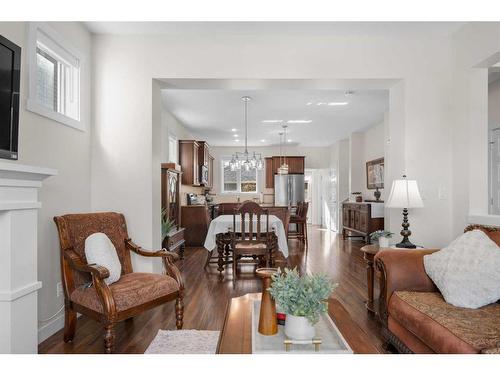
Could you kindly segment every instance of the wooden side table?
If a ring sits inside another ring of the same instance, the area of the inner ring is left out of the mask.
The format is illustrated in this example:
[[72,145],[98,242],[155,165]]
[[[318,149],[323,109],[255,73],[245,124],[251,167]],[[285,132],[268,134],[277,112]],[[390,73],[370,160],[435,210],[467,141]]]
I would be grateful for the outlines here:
[[361,248],[361,250],[364,254],[364,259],[366,263],[367,275],[367,294],[368,298],[365,304],[366,309],[373,313],[377,314],[376,302],[374,299],[374,277],[375,273],[374,266],[374,258],[375,256],[381,248],[377,245],[366,245]]

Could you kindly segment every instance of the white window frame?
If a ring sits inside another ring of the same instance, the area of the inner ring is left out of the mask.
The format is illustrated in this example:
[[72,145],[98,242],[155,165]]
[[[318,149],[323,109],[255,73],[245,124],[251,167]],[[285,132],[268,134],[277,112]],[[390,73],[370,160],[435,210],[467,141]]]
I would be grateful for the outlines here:
[[254,192],[242,192],[241,189],[241,172],[237,173],[237,190],[235,191],[228,191],[224,190],[224,163],[230,161],[231,157],[230,156],[226,156],[221,158],[220,167],[221,194],[240,195],[240,194],[247,195],[252,195],[259,194],[259,170],[256,170],[256,191]]
[[[81,78],[85,62],[81,53],[60,36],[60,34],[51,27],[45,23],[39,22],[30,22],[28,28],[28,46],[29,86],[27,104],[27,109],[30,111],[81,131],[86,131],[86,127],[84,122],[82,110],[83,106],[82,83]],[[78,79],[79,89],[79,120],[75,119],[45,107],[36,100],[37,63],[37,41],[39,32],[79,61],[79,75]]]

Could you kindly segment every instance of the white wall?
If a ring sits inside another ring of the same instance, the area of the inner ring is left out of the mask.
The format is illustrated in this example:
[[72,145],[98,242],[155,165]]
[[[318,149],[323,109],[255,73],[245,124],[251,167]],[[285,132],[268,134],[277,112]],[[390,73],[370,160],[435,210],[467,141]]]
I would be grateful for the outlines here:
[[454,115],[451,137],[453,146],[451,155],[453,183],[451,214],[453,227],[453,233],[458,234],[468,222],[500,225],[500,217],[488,215],[488,67],[500,61],[500,23],[471,23],[466,25],[454,35],[452,40],[453,54],[453,106],[451,111]]
[[490,126],[496,127],[500,127],[500,79],[491,83],[488,87],[488,121]]
[[[65,40],[82,53],[84,60],[81,67],[81,116],[87,127],[87,131],[83,132],[41,116],[26,110],[26,101],[28,93],[27,23],[11,23],[1,22],[0,27],[0,34],[22,47],[21,90],[19,133],[19,163],[54,168],[58,170],[58,175],[47,179],[40,190],[39,198],[42,203],[38,219],[38,279],[44,283],[38,298],[38,312],[39,320],[52,316],[63,304],[63,297],[56,297],[56,284],[61,281],[59,243],[56,226],[53,221],[53,216],[65,214],[90,211],[90,177],[91,89],[90,85],[91,65],[91,35],[80,23],[49,23]],[[48,322],[40,323],[39,339],[42,340],[62,327],[62,313],[56,318]]]
[[[351,79],[393,79],[401,82],[389,88],[392,102],[397,103],[395,95],[400,99],[397,115],[392,112],[397,109],[390,105],[391,151],[400,164],[394,169],[394,176],[405,171],[416,178],[427,192],[427,207],[411,216],[415,242],[430,246],[442,246],[453,237],[449,226],[442,224],[451,222],[451,210],[450,199],[437,200],[438,186],[451,191],[451,121],[449,108],[451,104],[451,44],[449,38],[386,37],[358,36],[322,36],[220,35],[214,39],[210,35],[168,36],[122,36],[100,35],[94,37],[95,79],[95,128],[92,152],[92,208],[97,209],[118,209],[126,214],[131,235],[140,243],[147,247],[153,245],[152,224],[152,174],[157,172],[144,166],[152,163],[152,112],[151,84],[152,78],[293,79],[316,79],[320,78]],[[143,264],[145,270],[151,268]]]
[[[350,162],[349,166],[350,176],[350,192],[361,192],[364,199],[375,199],[374,194],[374,190],[367,189],[366,176],[366,162],[376,159],[381,158],[385,156],[385,134],[386,120],[368,128],[364,131],[351,134],[349,139],[350,145]],[[380,189],[381,195],[381,201],[385,198],[384,189]]]

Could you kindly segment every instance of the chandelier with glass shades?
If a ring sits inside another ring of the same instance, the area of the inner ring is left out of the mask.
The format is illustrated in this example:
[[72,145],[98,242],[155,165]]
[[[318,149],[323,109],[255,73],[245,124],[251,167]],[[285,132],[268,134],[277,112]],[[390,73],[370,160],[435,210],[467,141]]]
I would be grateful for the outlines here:
[[262,157],[262,154],[254,152],[250,154],[247,147],[248,141],[248,123],[247,108],[248,102],[252,99],[248,96],[244,96],[241,98],[244,103],[244,114],[245,136],[245,147],[244,152],[237,152],[233,154],[229,164],[231,171],[241,170],[242,169],[246,171],[253,169],[262,170],[264,165]]

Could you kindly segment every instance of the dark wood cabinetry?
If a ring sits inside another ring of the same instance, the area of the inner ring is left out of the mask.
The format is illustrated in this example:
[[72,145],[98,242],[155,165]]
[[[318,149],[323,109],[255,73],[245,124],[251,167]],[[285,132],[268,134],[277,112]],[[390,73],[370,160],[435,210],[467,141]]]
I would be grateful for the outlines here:
[[180,225],[181,221],[180,198],[180,182],[182,174],[180,171],[170,168],[171,163],[161,164],[161,200],[163,219],[167,218],[171,221],[175,223],[176,227],[170,231],[162,241],[162,247],[163,247],[170,251],[179,251],[181,258],[183,257],[184,243],[184,229]]
[[179,160],[183,174],[182,175],[182,184],[185,185],[200,186],[200,181],[199,174],[200,170],[199,161],[199,152],[200,146],[198,142],[193,140],[179,140]]
[[215,168],[214,158],[213,156],[209,154],[208,157],[208,187],[211,188],[214,186],[214,166]]
[[366,243],[370,243],[370,239],[369,234],[377,230],[384,230],[384,218],[382,217],[372,218],[371,204],[367,203],[344,203],[342,207],[343,231],[343,238],[349,237],[346,232],[351,232],[351,237],[364,237]]
[[203,246],[211,219],[211,207],[204,205],[189,205],[181,207],[181,220],[182,226],[186,228],[186,233],[185,237],[186,241],[186,246],[191,247],[199,247]]
[[[274,175],[277,174],[278,169],[282,163],[283,159],[278,156],[274,156],[265,158],[265,188],[274,188]],[[289,174],[305,174],[305,156],[286,156],[286,162],[289,167]]]
[[209,163],[210,153],[210,149],[208,143],[205,141],[197,141],[198,145],[199,145],[198,156],[198,162],[200,166],[204,165],[208,167]]

